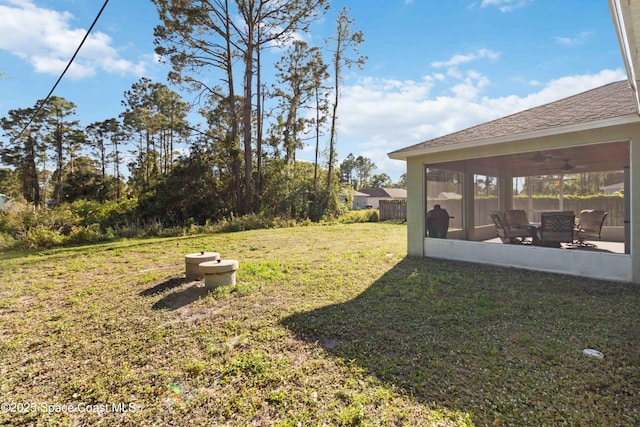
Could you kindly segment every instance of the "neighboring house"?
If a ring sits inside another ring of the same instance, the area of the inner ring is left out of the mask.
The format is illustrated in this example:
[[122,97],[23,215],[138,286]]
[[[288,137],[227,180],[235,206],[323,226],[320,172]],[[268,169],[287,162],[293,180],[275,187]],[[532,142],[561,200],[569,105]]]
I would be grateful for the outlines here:
[[444,200],[452,200],[461,199],[462,195],[457,193],[447,192],[440,192],[437,197],[437,199]]
[[349,187],[343,189],[340,193],[340,199],[343,204],[351,203],[351,209],[365,209],[368,202],[368,194],[358,192]]
[[368,194],[357,191],[353,191],[353,203],[352,208],[355,209],[366,209],[369,204],[369,196]]
[[[365,188],[359,190],[359,193],[366,195],[366,201],[364,206],[360,207],[355,207],[355,202],[356,198],[354,196],[354,208],[370,207],[378,210],[380,200],[407,200],[407,190],[399,188]],[[361,204],[365,198],[361,196],[359,200]]]
[[615,194],[621,192],[624,188],[624,183],[623,182],[604,186],[603,189],[605,194]]
[[[420,143],[389,153],[389,157],[407,161],[407,226],[409,255],[461,260],[620,281],[640,283],[640,96],[640,39],[633,34],[640,34],[640,2],[609,0],[611,10],[628,76],[628,81],[615,82],[580,94]],[[560,175],[576,169],[581,172],[614,170],[624,172],[624,227],[619,227],[620,241],[624,241],[624,253],[609,253],[601,251],[565,250],[548,247],[500,244],[484,242],[495,235],[495,226],[475,217],[474,176],[486,176],[496,180],[497,194],[495,210],[513,209],[513,179],[543,174]],[[457,177],[451,182],[458,183],[462,197],[457,203],[460,211],[459,225],[444,239],[426,237],[426,212],[431,208],[436,194],[427,195],[427,188],[433,188],[434,181],[429,181],[432,171],[444,171]]]

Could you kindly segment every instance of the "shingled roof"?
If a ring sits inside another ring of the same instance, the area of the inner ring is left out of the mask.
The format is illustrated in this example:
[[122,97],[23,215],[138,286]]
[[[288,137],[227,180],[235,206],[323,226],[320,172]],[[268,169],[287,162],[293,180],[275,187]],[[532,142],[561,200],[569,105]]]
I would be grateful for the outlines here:
[[364,188],[359,191],[366,194],[370,197],[387,198],[407,198],[407,190],[399,188]]
[[456,132],[426,141],[389,153],[390,158],[402,158],[414,151],[490,139],[567,126],[585,124],[596,121],[616,118],[633,114],[638,114],[633,93],[627,80],[612,83],[572,96],[478,125]]

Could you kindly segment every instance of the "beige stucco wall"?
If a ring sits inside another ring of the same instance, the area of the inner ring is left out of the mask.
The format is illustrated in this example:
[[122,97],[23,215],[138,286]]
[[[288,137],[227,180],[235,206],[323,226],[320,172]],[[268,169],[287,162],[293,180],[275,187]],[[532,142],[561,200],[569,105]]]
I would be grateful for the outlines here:
[[407,162],[407,174],[406,178],[407,186],[407,226],[408,254],[412,256],[424,256],[424,239],[426,235],[425,224],[425,186],[423,162],[419,160]]
[[631,136],[630,151],[630,172],[631,176],[630,183],[630,189],[625,189],[625,191],[630,191],[630,245],[630,249],[632,260],[632,270],[631,274],[633,283],[640,283],[640,128],[639,126]]

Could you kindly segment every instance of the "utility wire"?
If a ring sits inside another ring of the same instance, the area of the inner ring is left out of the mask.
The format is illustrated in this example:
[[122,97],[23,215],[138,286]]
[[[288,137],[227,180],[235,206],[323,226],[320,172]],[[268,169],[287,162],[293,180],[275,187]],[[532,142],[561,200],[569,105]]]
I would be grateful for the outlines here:
[[103,5],[94,20],[71,58],[63,71],[57,80],[44,100],[40,104],[38,108],[29,121],[16,137],[15,137],[11,143],[15,142],[26,130],[37,116],[41,110],[53,93],[65,74],[68,70],[72,64],[83,45],[100,17],[103,11],[107,5],[109,0],[105,0]]

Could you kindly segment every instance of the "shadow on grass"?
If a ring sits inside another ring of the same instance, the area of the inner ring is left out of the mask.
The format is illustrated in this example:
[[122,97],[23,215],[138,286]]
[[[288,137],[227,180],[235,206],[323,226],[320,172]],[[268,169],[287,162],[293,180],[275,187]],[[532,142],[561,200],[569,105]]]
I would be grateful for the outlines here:
[[16,259],[17,258],[23,258],[29,254],[29,252],[25,250],[5,249],[4,250],[0,250],[0,261]]
[[[636,286],[541,273],[429,259],[405,258],[353,300],[291,315],[282,323],[304,340],[318,343],[327,353],[350,363],[355,363],[383,382],[396,386],[424,404],[470,413],[476,425],[638,425],[637,396],[640,389],[640,357],[636,347],[640,339],[640,288]],[[604,359],[589,358],[581,352],[586,348],[595,348],[606,354]]]
[[195,284],[181,291],[171,293],[153,304],[152,308],[158,310],[166,309],[175,310],[190,304],[201,298],[206,297],[209,291],[203,286]]
[[157,294],[173,288],[179,287],[186,283],[192,281],[184,277],[173,277],[175,278],[170,278],[150,288],[144,290],[139,293],[140,296],[148,296]]
[[[167,290],[175,290],[166,295],[152,305],[152,309],[159,310],[168,309],[175,310],[188,305],[208,295],[209,290],[204,287],[204,282],[195,282],[189,279],[182,277],[177,278],[171,278],[139,293],[140,296],[150,296],[158,294]],[[188,283],[193,283],[184,289],[177,289]]]

